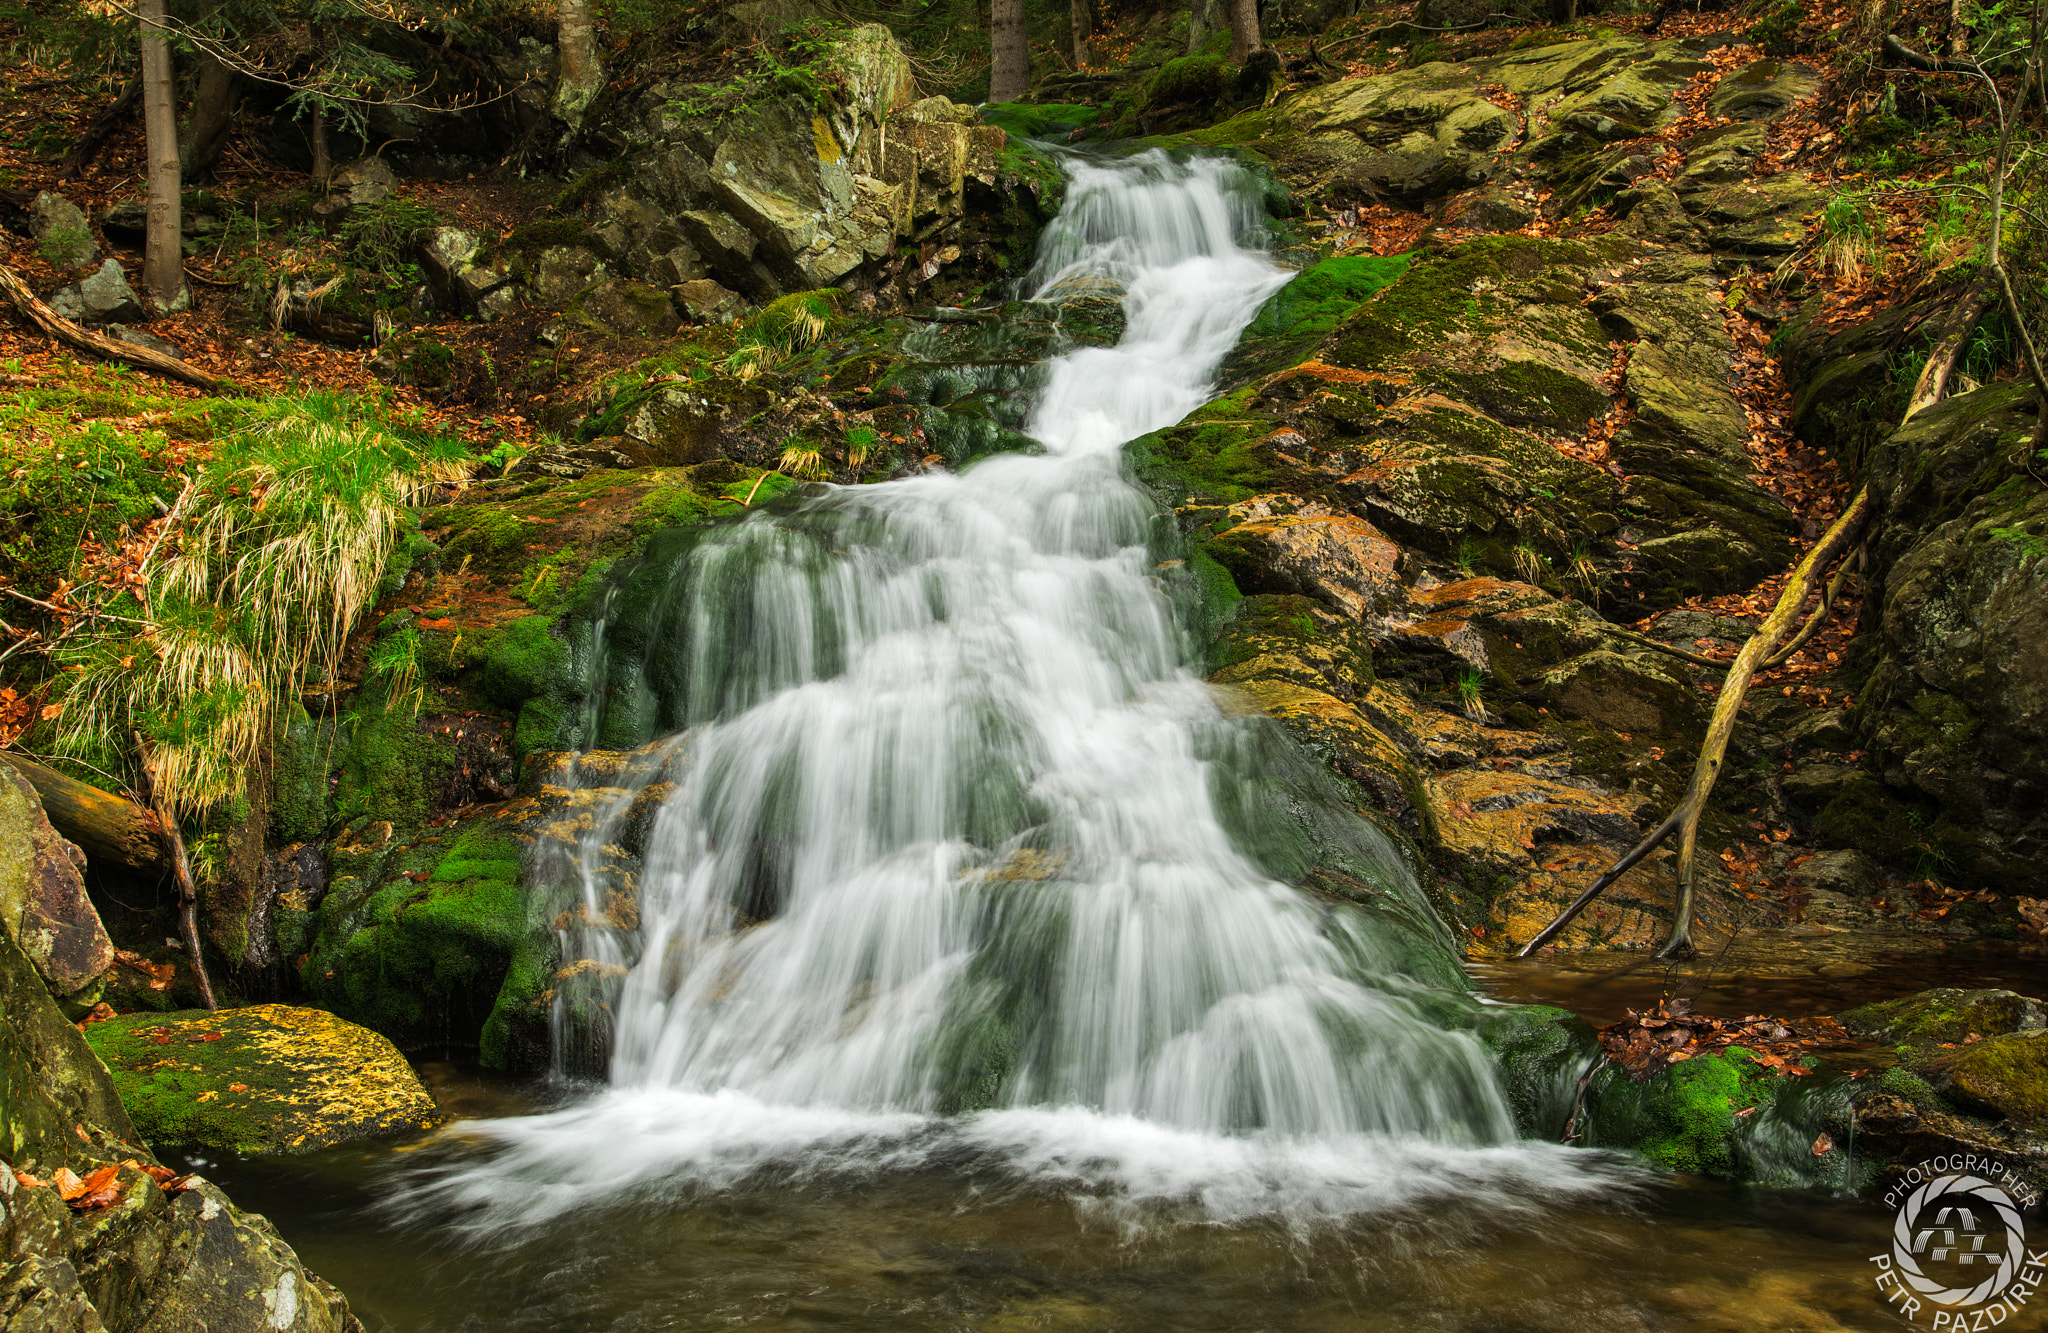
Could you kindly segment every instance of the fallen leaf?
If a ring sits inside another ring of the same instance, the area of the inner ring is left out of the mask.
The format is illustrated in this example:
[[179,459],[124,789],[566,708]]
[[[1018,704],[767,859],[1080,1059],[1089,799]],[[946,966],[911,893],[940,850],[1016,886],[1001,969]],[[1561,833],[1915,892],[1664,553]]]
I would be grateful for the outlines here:
[[1755,1106],[1750,1106],[1734,1112],[1735,1118],[1745,1118],[1755,1113],[1758,1108]]
[[54,1174],[52,1181],[61,1199],[68,1201],[84,1193],[84,1185],[80,1178],[67,1167],[60,1167]]
[[1834,1143],[1829,1133],[1823,1131],[1815,1139],[1812,1146],[1812,1154],[1816,1156],[1822,1156],[1833,1149]]
[[247,1090],[247,1085],[237,1082],[229,1085],[229,1092],[241,1092]]

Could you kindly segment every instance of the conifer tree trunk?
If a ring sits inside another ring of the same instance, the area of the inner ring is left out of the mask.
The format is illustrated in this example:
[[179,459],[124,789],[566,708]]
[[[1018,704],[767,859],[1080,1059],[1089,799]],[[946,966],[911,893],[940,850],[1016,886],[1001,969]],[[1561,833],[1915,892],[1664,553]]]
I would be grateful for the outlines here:
[[1230,0],[1230,14],[1232,41],[1229,59],[1235,64],[1242,65],[1250,54],[1262,47],[1257,0]]
[[595,25],[588,0],[558,0],[558,69],[557,84],[551,109],[554,116],[574,130],[602,87],[603,77],[596,45]]
[[992,61],[989,100],[993,102],[1013,102],[1028,93],[1030,85],[1030,64],[1023,0],[993,0],[991,12]]
[[143,287],[160,309],[171,307],[184,292],[180,197],[182,185],[175,108],[175,85],[165,27],[165,0],[139,0],[137,10],[141,28],[141,56],[148,190],[147,219]]
[[1090,48],[1092,31],[1090,0],[1070,0],[1070,19],[1072,34],[1072,58],[1076,69],[1086,68],[1091,58]]

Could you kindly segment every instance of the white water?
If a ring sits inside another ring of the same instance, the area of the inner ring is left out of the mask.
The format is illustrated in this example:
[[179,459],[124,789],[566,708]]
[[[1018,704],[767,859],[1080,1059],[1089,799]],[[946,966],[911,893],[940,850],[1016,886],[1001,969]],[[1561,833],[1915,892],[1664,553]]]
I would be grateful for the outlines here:
[[[1416,951],[1448,948],[1432,925],[1401,932],[1385,922],[1430,918],[1398,861],[1381,858],[1390,917],[1332,910],[1265,875],[1238,847],[1217,808],[1216,738],[1237,729],[1199,678],[1147,550],[1151,503],[1119,473],[1119,446],[1200,406],[1239,332],[1288,274],[1245,244],[1256,211],[1222,162],[1171,163],[1157,153],[1108,167],[1075,163],[1065,213],[1048,234],[1035,277],[1041,291],[1105,277],[1127,290],[1128,331],[1118,346],[1055,359],[1029,426],[1044,455],[995,457],[963,471],[831,492],[790,512],[757,515],[699,546],[677,572],[689,621],[683,732],[660,757],[669,793],[648,836],[637,935],[591,931],[568,948],[629,970],[618,989],[610,1090],[558,1114],[470,1126],[491,1151],[437,1179],[436,1191],[495,1220],[536,1220],[639,1186],[685,1192],[726,1188],[761,1170],[838,1173],[916,1167],[995,1173],[1116,1202],[1170,1204],[1213,1219],[1346,1216],[1452,1191],[1502,1204],[1608,1184],[1586,1155],[1516,1143],[1512,1120],[1479,1042],[1429,1020],[1444,998],[1403,973]],[[600,825],[585,845],[586,892],[599,908],[597,863],[614,830]]]

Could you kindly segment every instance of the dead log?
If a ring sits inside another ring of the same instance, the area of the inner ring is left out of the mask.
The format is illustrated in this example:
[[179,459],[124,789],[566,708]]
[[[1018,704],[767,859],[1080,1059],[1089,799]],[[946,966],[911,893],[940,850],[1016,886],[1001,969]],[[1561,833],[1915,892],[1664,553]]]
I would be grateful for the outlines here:
[[1674,832],[1681,834],[1678,861],[1679,895],[1670,936],[1659,951],[1658,957],[1690,956],[1694,951],[1690,936],[1699,822],[1718,778],[1739,709],[1752,678],[1791,629],[1816,583],[1852,543],[1871,507],[1868,489],[1864,487],[1795,569],[1772,612],[1730,663],[1687,791],[1669,817],[1517,953],[1519,957],[1529,957],[1558,934],[1599,893]]
[[52,338],[88,355],[119,362],[215,393],[226,391],[225,383],[178,358],[104,337],[65,319],[34,295],[15,271],[0,264],[0,290],[21,317]]
[[159,877],[171,869],[152,813],[136,803],[87,784],[12,752],[0,752],[0,758],[13,767],[36,789],[53,828],[84,850],[90,864],[115,866],[150,877]]

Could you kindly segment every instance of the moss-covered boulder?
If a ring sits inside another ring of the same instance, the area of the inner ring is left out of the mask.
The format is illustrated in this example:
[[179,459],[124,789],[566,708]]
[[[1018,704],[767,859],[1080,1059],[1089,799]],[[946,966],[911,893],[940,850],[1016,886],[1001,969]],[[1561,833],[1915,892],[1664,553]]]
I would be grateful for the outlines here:
[[2000,1119],[2038,1124],[2048,1120],[2048,1034],[2037,1030],[1967,1043],[1945,1062],[1945,1092],[1955,1100]]
[[1612,1061],[1601,1069],[1587,1090],[1582,1145],[1632,1149],[1656,1165],[1675,1172],[1773,1184],[1857,1188],[1865,1183],[1872,1164],[1859,1161],[1845,1148],[1853,1122],[1848,1093],[1841,1080],[1818,1075],[1784,1076],[1761,1063],[1743,1047],[1732,1047],[1668,1066],[1646,1081],[1636,1082]]
[[86,891],[80,873],[85,861],[83,853],[52,828],[35,790],[20,772],[0,761],[0,825],[16,833],[0,843],[0,928],[32,961],[51,991],[74,1017],[97,1001],[114,958],[113,946]]
[[249,1154],[309,1152],[346,1143],[418,1132],[439,1122],[434,1102],[408,1063],[387,1038],[321,1010],[276,1004],[234,1009],[127,1015],[88,1026],[87,1039],[108,1068],[138,1131],[152,1144],[195,1146]]
[[1854,1033],[1907,1047],[1963,1043],[1972,1036],[1983,1037],[2035,1032],[2048,1028],[2048,1003],[2009,990],[1934,988],[1903,997],[1862,1006],[1840,1015],[1840,1021]]

